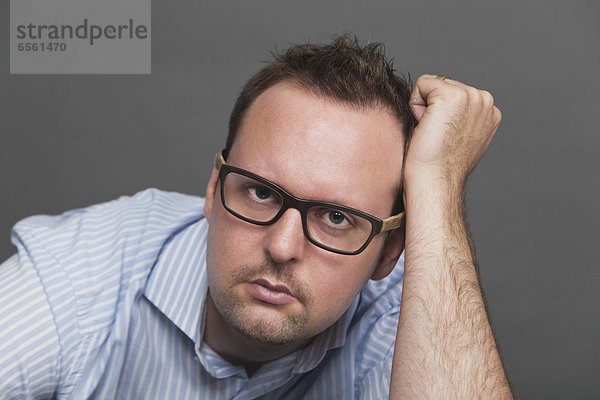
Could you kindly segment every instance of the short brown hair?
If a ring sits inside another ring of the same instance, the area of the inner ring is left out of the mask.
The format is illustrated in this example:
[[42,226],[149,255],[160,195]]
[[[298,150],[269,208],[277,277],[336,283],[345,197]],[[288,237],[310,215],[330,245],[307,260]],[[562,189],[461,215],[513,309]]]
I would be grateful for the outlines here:
[[[224,155],[226,157],[234,142],[247,111],[259,95],[272,86],[283,81],[289,81],[315,94],[359,108],[381,107],[392,110],[404,132],[405,152],[416,122],[408,106],[411,89],[410,79],[396,74],[391,60],[386,58],[384,45],[380,43],[361,44],[357,38],[349,35],[336,36],[329,44],[304,44],[294,45],[282,52],[272,52],[272,61],[248,80],[241,92],[230,115],[228,135]],[[395,210],[402,206],[397,204]]]

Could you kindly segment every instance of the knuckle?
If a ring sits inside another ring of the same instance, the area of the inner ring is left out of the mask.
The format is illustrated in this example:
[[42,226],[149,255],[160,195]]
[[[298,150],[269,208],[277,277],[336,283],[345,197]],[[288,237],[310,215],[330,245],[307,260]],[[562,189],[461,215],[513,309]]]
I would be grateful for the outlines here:
[[455,97],[457,100],[468,108],[471,109],[481,108],[483,104],[482,99],[477,90],[470,87],[466,87],[461,90],[457,91]]
[[480,90],[480,95],[485,99],[487,99],[493,101],[493,97],[491,93],[489,91],[485,90]]
[[432,75],[424,74],[420,76],[417,79],[415,84],[417,85],[421,84],[424,80],[431,79]]
[[468,94],[467,90],[460,88],[455,91],[455,92],[453,96],[456,102],[461,103],[467,103],[469,98],[469,94]]
[[477,95],[473,95],[472,100],[472,104],[476,107],[480,109],[483,109],[485,106],[485,102],[482,96],[480,96],[477,92]]
[[492,107],[494,103],[494,99],[491,93],[485,90],[481,90],[483,91],[480,91],[480,95],[483,100],[483,102],[486,106],[491,107]]
[[479,90],[473,87],[468,87],[467,90],[469,97],[472,101],[477,102],[482,102],[482,98],[481,94]]

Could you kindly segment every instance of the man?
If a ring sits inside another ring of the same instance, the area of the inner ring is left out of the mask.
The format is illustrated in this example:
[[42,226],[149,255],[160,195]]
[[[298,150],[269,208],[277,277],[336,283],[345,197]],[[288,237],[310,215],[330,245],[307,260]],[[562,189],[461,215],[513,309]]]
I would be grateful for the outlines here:
[[499,124],[500,114],[490,95],[445,77],[423,75],[412,89],[394,73],[377,44],[363,47],[343,36],[329,45],[293,46],[252,78],[244,88],[232,112],[226,148],[216,156],[205,200],[153,190],[56,217],[31,217],[14,226],[13,240],[20,253],[0,267],[0,398],[205,398],[209,399],[452,398],[511,398],[510,392],[488,322],[465,225],[462,197],[466,178],[482,156]]

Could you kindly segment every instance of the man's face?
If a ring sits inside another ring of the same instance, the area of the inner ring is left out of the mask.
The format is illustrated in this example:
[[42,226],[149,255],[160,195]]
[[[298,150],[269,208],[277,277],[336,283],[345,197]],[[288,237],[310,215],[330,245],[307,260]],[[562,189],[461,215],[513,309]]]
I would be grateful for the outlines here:
[[[217,184],[217,173],[215,169],[208,185],[205,213],[209,223],[207,261],[209,293],[220,315],[229,326],[248,338],[267,344],[291,344],[304,342],[338,321],[370,277],[380,278],[389,273],[389,265],[383,265],[380,261],[385,242],[385,234],[377,235],[362,253],[352,256],[336,254],[317,247],[309,242],[304,235],[299,210],[289,209],[274,225],[258,226],[241,220],[229,213],[222,205]],[[359,209],[382,219],[390,215],[401,170],[403,145],[401,129],[391,112],[375,108],[358,110],[311,94],[290,83],[282,82],[270,88],[260,95],[250,108],[226,160],[228,164],[253,172],[279,185],[293,195],[303,199],[327,201]],[[389,246],[401,247],[396,240],[390,241]],[[401,248],[392,252],[399,255]]]

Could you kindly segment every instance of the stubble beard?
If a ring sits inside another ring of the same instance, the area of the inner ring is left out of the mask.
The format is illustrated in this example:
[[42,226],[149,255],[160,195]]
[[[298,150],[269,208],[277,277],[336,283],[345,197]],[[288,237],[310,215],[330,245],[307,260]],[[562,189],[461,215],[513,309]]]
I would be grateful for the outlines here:
[[[291,273],[293,267],[275,265],[272,261],[266,261],[262,264],[257,266],[243,266],[234,274],[231,285],[219,296],[213,299],[219,312],[228,325],[245,337],[263,344],[272,345],[285,345],[302,338],[304,327],[308,324],[309,316],[306,307],[311,301],[309,293],[305,286],[295,279]],[[294,296],[304,305],[303,310],[300,314],[284,315],[275,309],[280,306],[264,304],[262,312],[271,315],[266,318],[245,310],[246,306],[243,301],[237,295],[235,291],[236,287],[260,277],[273,277],[288,286]]]

